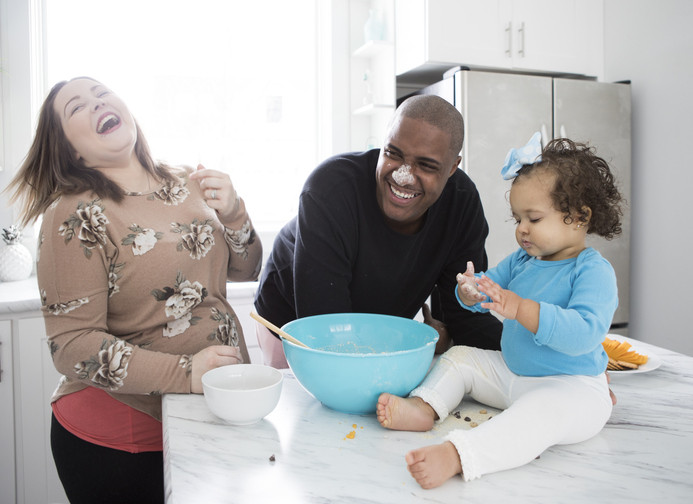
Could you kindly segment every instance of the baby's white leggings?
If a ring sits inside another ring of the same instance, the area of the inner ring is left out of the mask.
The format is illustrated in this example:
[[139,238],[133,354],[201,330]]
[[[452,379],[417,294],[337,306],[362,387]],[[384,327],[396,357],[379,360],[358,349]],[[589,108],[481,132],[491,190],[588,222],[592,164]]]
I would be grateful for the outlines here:
[[459,454],[465,482],[486,474],[520,466],[530,462],[552,445],[577,443],[588,439],[600,432],[611,414],[612,404],[605,376],[561,375],[538,377],[518,376],[508,369],[500,352],[461,346],[455,346],[442,355],[422,383],[410,393],[421,398],[433,407],[442,422],[467,394],[479,402],[504,411],[471,430],[456,429],[445,438],[454,444]]

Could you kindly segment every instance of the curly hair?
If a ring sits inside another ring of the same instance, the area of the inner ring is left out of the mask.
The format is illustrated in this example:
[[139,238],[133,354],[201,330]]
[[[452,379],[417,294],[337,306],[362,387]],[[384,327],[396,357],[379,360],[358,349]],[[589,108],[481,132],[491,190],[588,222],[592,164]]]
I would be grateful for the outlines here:
[[[551,140],[542,151],[541,161],[523,166],[518,172],[518,176],[513,181],[513,185],[520,177],[541,171],[555,174],[555,184],[551,194],[555,208],[563,214],[565,223],[569,224],[577,220],[588,225],[587,233],[601,236],[610,240],[622,232],[621,222],[623,198],[616,185],[614,177],[606,161],[596,155],[594,149],[583,143],[578,143],[565,138]],[[591,215],[585,209],[591,210]]]

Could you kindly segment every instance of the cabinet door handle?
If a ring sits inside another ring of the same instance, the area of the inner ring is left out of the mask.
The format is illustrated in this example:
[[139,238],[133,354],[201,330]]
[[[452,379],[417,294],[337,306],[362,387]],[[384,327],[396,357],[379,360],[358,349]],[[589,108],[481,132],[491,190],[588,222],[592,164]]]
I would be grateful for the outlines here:
[[506,37],[506,48],[505,52],[508,57],[512,57],[512,22],[509,22],[507,26],[504,31],[505,31]]
[[518,28],[518,33],[520,41],[518,52],[518,54],[521,58],[525,56],[525,24],[526,23],[522,22],[519,29]]

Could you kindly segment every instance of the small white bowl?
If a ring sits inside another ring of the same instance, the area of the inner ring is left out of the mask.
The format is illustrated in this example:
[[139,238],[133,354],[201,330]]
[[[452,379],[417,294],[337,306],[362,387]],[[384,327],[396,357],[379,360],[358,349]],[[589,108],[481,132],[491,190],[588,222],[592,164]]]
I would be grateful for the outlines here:
[[279,401],[283,380],[283,374],[273,367],[256,364],[240,364],[224,366],[206,372],[202,377],[202,382],[205,399],[208,406],[212,413],[226,422],[233,425],[247,425],[257,422],[273,411]]

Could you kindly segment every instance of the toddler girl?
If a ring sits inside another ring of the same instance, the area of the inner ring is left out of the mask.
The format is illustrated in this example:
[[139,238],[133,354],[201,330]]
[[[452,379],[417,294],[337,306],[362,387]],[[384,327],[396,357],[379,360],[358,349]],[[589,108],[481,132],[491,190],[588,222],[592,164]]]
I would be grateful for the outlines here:
[[602,345],[618,303],[616,279],[612,266],[595,250],[585,245],[586,234],[593,233],[609,239],[620,233],[621,197],[607,163],[586,146],[566,139],[552,140],[542,151],[538,132],[526,147],[510,150],[502,171],[503,178],[513,180],[509,195],[519,249],[484,274],[475,276],[472,262],[468,263],[466,272],[457,276],[456,296],[464,309],[481,312],[491,310],[504,318],[500,352],[457,345],[443,354],[423,382],[406,399],[385,393],[378,399],[377,418],[385,428],[418,431],[430,430],[436,420],[443,421],[467,394],[479,402],[505,411],[471,430],[453,430],[443,443],[410,451],[405,457],[411,474],[423,488],[434,488],[460,472],[465,482],[490,473],[527,464],[552,445],[582,442],[597,434],[609,418],[612,407],[605,372],[608,359]]

